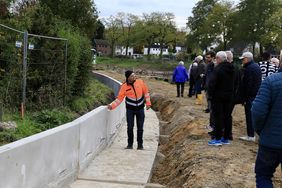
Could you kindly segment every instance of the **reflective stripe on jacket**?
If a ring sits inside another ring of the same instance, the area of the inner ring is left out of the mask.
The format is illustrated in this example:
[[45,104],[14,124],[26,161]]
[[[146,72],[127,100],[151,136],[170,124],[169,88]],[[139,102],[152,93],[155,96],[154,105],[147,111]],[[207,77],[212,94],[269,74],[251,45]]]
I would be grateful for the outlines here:
[[145,84],[143,80],[137,78],[133,84],[124,83],[122,84],[118,95],[115,101],[114,100],[111,104],[112,109],[116,108],[123,100],[126,96],[126,108],[133,110],[138,110],[144,108],[144,104],[146,104],[146,106],[151,106],[150,96],[149,93],[148,88]]

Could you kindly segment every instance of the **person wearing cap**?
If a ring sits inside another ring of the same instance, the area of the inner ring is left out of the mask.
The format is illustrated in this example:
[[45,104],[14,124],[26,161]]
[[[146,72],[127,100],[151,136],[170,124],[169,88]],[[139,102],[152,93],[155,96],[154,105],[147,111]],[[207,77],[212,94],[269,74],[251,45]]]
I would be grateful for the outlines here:
[[241,140],[254,142],[255,140],[254,130],[252,124],[252,120],[251,111],[252,103],[256,96],[259,88],[261,84],[261,78],[262,78],[261,74],[261,70],[258,64],[254,62],[253,58],[253,54],[250,52],[244,52],[240,58],[238,59],[241,59],[243,64],[243,75],[242,82],[243,88],[242,86],[243,94],[243,99],[245,111],[246,121],[247,132],[247,136],[244,136],[240,137]]
[[219,146],[223,144],[230,144],[229,140],[231,132],[231,126],[229,122],[231,121],[231,111],[233,99],[234,81],[235,77],[235,73],[233,64],[228,62],[226,53],[223,51],[219,51],[216,55],[216,59],[217,65],[214,69],[210,82],[208,86],[208,96],[211,101],[212,108],[212,112],[215,120],[214,135],[215,138],[208,142],[208,145],[213,146]]
[[261,61],[258,63],[261,69],[261,73],[262,79],[263,80],[268,76],[272,74],[277,72],[278,70],[278,66],[274,63],[271,62],[270,57],[270,53],[266,52],[265,51],[262,55],[262,61]]
[[[186,68],[184,66],[184,62],[182,61],[180,61],[178,66],[175,68],[174,73],[172,78],[173,82],[175,82],[177,86],[177,97],[180,97],[180,93],[182,98],[183,97],[184,89],[184,85],[187,80],[188,82],[188,76]],[[181,86],[181,91],[180,89]]]
[[117,97],[112,103],[108,105],[108,109],[111,110],[115,109],[125,98],[126,108],[127,128],[128,144],[125,149],[133,149],[134,132],[133,134],[134,123],[135,115],[137,122],[137,139],[138,145],[137,149],[142,151],[143,147],[143,128],[145,117],[144,108],[146,103],[146,109],[149,110],[151,106],[150,96],[148,88],[144,82],[144,81],[140,79],[136,79],[136,75],[131,70],[125,71],[126,82],[122,84]]
[[262,82],[257,95],[255,99],[251,110],[253,119],[253,125],[256,132],[260,136],[259,142],[259,146],[255,164],[256,184],[257,188],[268,188],[273,187],[272,180],[273,175],[279,164],[282,164],[282,107],[282,73],[280,72],[271,75],[265,78]]
[[196,62],[198,63],[196,77],[195,89],[196,97],[196,104],[197,104],[201,105],[203,102],[202,90],[203,84],[203,80],[205,73],[205,68],[206,70],[205,66],[206,66],[203,60],[203,56],[200,55],[196,57]]

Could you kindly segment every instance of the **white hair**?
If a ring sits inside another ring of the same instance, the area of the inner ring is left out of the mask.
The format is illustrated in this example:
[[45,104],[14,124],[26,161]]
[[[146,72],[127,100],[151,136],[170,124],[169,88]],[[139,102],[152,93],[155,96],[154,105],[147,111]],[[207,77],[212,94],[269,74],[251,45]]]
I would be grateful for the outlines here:
[[227,61],[231,63],[232,61],[233,63],[233,53],[230,51],[225,51],[225,52],[227,56]]
[[217,52],[216,57],[218,57],[221,61],[222,62],[226,60],[227,60],[227,56],[226,52],[222,51],[218,51],[220,52]]
[[181,61],[180,60],[179,65],[184,65],[184,63],[185,62]]
[[275,58],[271,58],[271,60],[270,61],[276,65],[278,68],[279,64],[279,59]]
[[247,58],[249,63],[251,61],[255,58],[253,58],[253,54],[250,52],[244,52],[241,57],[238,58],[241,59]]
[[198,62],[202,61],[203,60],[203,56],[200,55],[198,56],[194,59]]

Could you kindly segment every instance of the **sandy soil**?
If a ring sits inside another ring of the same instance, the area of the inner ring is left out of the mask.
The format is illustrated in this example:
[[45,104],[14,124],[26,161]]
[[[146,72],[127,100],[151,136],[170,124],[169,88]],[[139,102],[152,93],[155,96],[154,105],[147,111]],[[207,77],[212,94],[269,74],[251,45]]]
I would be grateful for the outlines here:
[[[234,140],[230,145],[226,145],[219,147],[213,147],[206,145],[210,138],[207,133],[209,131],[206,127],[209,122],[209,114],[203,112],[207,105],[195,105],[195,98],[187,98],[188,86],[184,87],[186,89],[184,98],[176,98],[176,86],[163,81],[158,81],[154,79],[146,77],[142,77],[150,88],[151,96],[154,110],[158,111],[158,115],[160,120],[160,129],[162,135],[167,135],[165,140],[160,143],[159,151],[162,155],[163,159],[159,161],[153,173],[152,182],[161,184],[171,188],[196,188],[200,187],[213,188],[251,188],[255,187],[255,176],[254,172],[255,160],[258,147],[258,143],[245,142],[238,139],[241,136],[246,135],[245,118],[244,109],[242,105],[237,105],[234,110],[233,115],[233,134]],[[274,179],[275,187],[282,187],[281,172],[281,167],[278,167]],[[124,81],[124,76],[114,72],[102,72],[121,81]]]

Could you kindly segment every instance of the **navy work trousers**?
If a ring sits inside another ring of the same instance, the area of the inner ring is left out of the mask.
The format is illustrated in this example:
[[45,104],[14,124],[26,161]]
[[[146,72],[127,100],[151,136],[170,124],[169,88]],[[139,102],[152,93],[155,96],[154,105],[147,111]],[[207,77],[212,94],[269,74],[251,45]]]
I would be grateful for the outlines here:
[[128,146],[132,146],[133,145],[134,135],[133,131],[134,125],[134,120],[136,115],[137,125],[137,138],[138,146],[142,146],[143,144],[143,129],[144,121],[145,117],[144,108],[143,108],[139,110],[134,110],[126,109],[127,125],[128,144]]

